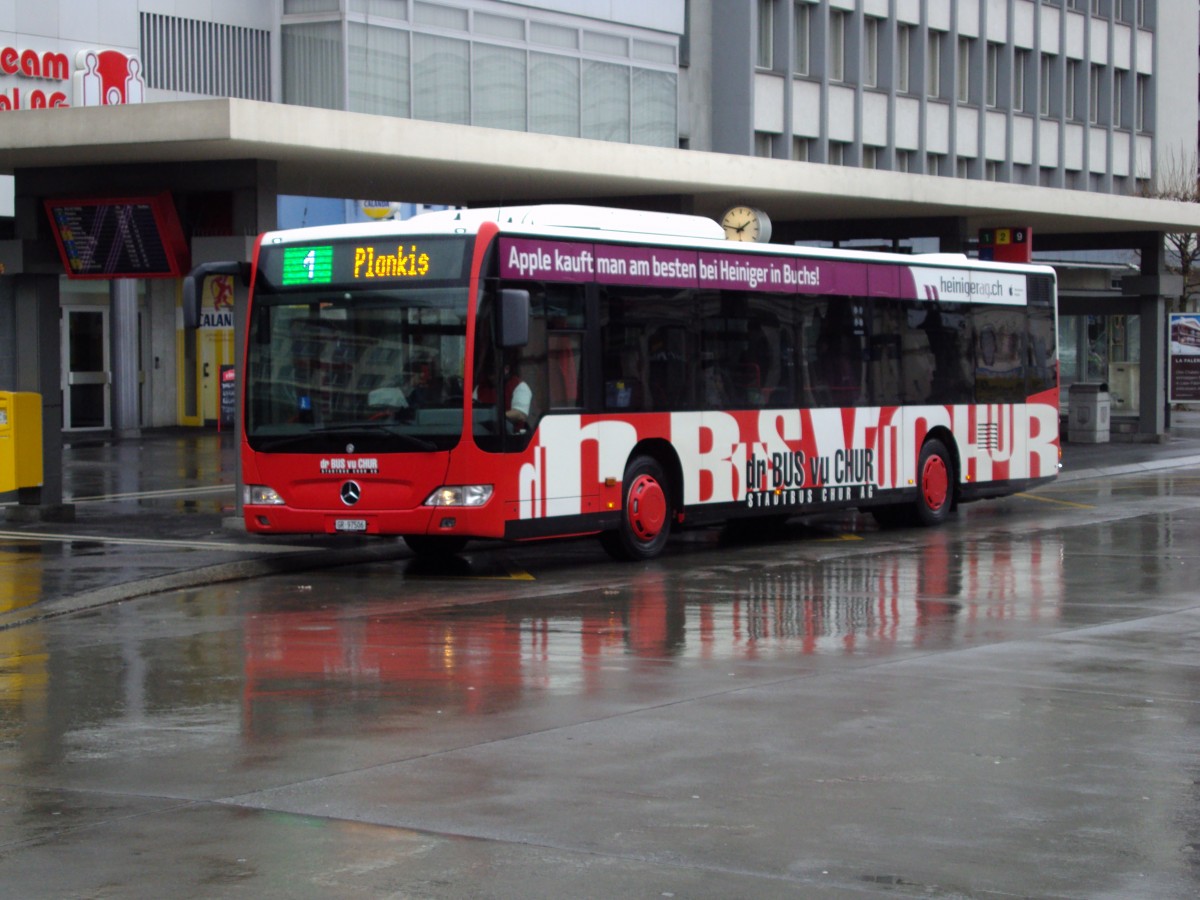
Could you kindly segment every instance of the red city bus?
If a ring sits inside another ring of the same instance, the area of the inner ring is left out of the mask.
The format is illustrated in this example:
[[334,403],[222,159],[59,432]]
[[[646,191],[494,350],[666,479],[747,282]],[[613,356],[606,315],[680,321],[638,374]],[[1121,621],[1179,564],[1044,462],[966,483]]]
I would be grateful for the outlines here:
[[454,553],[470,539],[522,540],[596,533],[613,556],[645,560],[660,554],[673,528],[757,517],[771,520],[847,507],[869,510],[882,522],[941,523],[956,503],[1008,494],[1056,477],[1059,459],[1055,276],[1050,268],[978,262],[959,255],[907,256],[727,242],[717,222],[698,217],[569,206],[431,212],[408,221],[269,232],[256,245],[244,359],[242,455],[245,526],[253,533],[401,534],[416,553]]

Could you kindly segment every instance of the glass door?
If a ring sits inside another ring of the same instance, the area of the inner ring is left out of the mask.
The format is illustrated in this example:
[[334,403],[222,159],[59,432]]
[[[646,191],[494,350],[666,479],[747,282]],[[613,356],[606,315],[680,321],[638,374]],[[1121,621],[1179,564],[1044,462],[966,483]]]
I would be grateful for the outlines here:
[[64,431],[111,428],[109,309],[98,306],[63,307],[62,374]]

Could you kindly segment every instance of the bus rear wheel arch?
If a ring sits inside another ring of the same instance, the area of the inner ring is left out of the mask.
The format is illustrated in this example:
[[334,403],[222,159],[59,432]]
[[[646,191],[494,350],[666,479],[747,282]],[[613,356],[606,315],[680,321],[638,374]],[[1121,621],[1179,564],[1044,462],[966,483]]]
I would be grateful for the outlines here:
[[603,547],[613,558],[636,561],[652,559],[662,552],[669,538],[675,510],[672,485],[660,461],[649,455],[635,455],[627,465],[622,482],[622,508],[618,528],[601,533],[600,538]]
[[954,506],[956,475],[953,459],[941,439],[930,438],[922,445],[917,467],[917,497],[915,505],[917,523],[928,526],[939,525],[945,521]]
[[957,471],[954,455],[947,449],[946,441],[939,436],[927,438],[923,444],[918,459],[915,482],[916,496],[912,503],[895,504],[873,507],[869,510],[881,527],[892,527],[916,524],[926,526],[934,526],[942,524],[953,510],[957,501],[956,493]]

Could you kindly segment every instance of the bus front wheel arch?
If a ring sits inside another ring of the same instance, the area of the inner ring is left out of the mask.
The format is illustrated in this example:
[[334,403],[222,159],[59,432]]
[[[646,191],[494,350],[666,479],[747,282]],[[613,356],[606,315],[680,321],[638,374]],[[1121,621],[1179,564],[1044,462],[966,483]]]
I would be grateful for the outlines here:
[[633,457],[626,467],[622,483],[622,507],[619,525],[615,530],[603,532],[599,537],[604,548],[613,558],[636,561],[652,559],[662,552],[669,538],[674,507],[671,485],[661,464],[651,455],[639,455]]

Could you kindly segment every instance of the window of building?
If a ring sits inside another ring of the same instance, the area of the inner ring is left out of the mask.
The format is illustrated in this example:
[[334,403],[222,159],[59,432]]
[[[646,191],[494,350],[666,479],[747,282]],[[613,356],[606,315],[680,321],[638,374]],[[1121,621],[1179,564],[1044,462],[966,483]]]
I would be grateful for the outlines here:
[[473,84],[472,90],[476,102],[473,123],[480,126],[513,130],[525,130],[527,126],[527,76],[526,51],[522,49],[475,43],[472,62]]
[[1000,89],[1001,69],[1001,45],[989,41],[986,46],[985,72],[986,86],[986,92],[985,103],[990,108],[995,108],[999,105],[1001,93]]
[[895,70],[894,74],[897,93],[909,93],[910,87],[911,47],[912,43],[913,27],[907,24],[898,24],[895,31]]
[[794,7],[793,30],[793,72],[797,75],[808,75],[810,71],[811,27],[812,5],[807,2],[795,2]]
[[846,26],[847,15],[844,11],[831,9],[829,13],[829,34],[827,44],[829,56],[828,74],[831,81],[840,82],[844,81],[846,76]]
[[[610,33],[481,12],[405,0],[350,0],[351,19],[282,21],[283,101],[288,103],[490,127],[671,147],[678,145],[678,88],[677,47],[669,42],[645,40],[631,33]],[[324,10],[298,1],[287,6],[288,12]],[[447,30],[471,30],[460,39]],[[214,58],[229,59],[237,54],[213,53]],[[413,25],[404,19],[411,7]]]
[[536,21],[530,23],[530,40],[535,43],[567,49],[578,49],[579,43],[578,30]]
[[804,138],[798,137],[793,139],[792,144],[792,159],[796,161],[809,161],[811,157],[813,140],[809,138]]
[[480,12],[476,12],[473,20],[475,33],[490,35],[516,41],[523,41],[525,37],[525,22],[519,19]]
[[1049,54],[1042,54],[1040,59],[1039,90],[1039,113],[1043,116],[1048,116],[1052,114],[1053,82],[1053,57]]
[[466,31],[468,27],[468,13],[467,9],[439,4],[418,1],[414,3],[413,15],[414,23],[428,25],[449,30]]
[[1028,103],[1026,95],[1027,75],[1030,63],[1031,55],[1030,50],[1018,48],[1014,50],[1013,63],[1013,90],[1012,105],[1015,112],[1025,112],[1028,108]]
[[583,34],[582,45],[584,50],[604,56],[626,57],[630,55],[628,39],[623,36],[586,31]]
[[630,100],[630,70],[627,66],[591,60],[583,60],[581,134],[584,138],[622,142],[629,142],[631,117]]
[[828,163],[832,165],[845,165],[847,156],[846,151],[847,146],[844,142],[830,141],[828,152]]
[[754,156],[764,158],[773,158],[773,151],[774,137],[771,133],[765,132],[755,132],[754,137]]
[[529,56],[530,74],[529,119],[529,130],[536,133],[570,136],[580,136],[580,60],[555,54],[531,52]]
[[773,49],[774,37],[773,24],[774,0],[757,0],[757,31],[756,66],[763,69],[773,69]]
[[[350,12],[363,13],[376,18],[380,17],[401,20],[407,20],[407,0],[350,0]],[[318,0],[325,6],[330,7],[332,11],[337,11],[338,7],[336,0]],[[285,0],[285,12],[292,12],[290,6],[295,0]]]
[[285,25],[282,29],[283,89],[284,103],[331,109],[342,109],[345,103],[345,85],[341,25],[336,21]]
[[1150,89],[1149,76],[1138,74],[1135,79],[1135,128],[1139,131],[1146,131],[1150,123],[1149,106]]
[[958,42],[957,81],[957,99],[959,103],[970,103],[970,73],[972,69],[972,63],[971,59],[973,40],[966,37],[959,37]]
[[879,72],[878,68],[880,44],[879,39],[881,28],[881,20],[873,17],[865,17],[864,23],[862,55],[863,61],[863,67],[862,79],[865,87],[875,87],[879,85]]
[[632,59],[640,60],[672,66],[676,64],[676,54],[675,49],[672,45],[634,39],[632,43]]
[[927,49],[925,64],[925,91],[928,98],[935,99],[941,97],[941,80],[942,48],[945,38],[945,33],[931,30],[928,32]]
[[320,12],[340,12],[340,0],[284,0],[284,15]]
[[1129,128],[1129,122],[1127,116],[1128,104],[1126,93],[1128,86],[1128,71],[1115,70],[1113,74],[1113,123],[1116,128]]
[[1093,124],[1098,124],[1103,121],[1102,84],[1102,77],[1103,67],[1096,65],[1091,65],[1089,73],[1089,121]]
[[419,119],[457,124],[470,124],[471,105],[469,67],[470,43],[465,40],[418,32],[413,34],[413,116]]
[[[370,26],[350,21],[347,31],[349,94],[349,111],[405,117],[410,115],[409,54],[408,32],[392,28]],[[520,128],[524,128],[523,117]]]
[[678,104],[677,89],[677,76],[673,73],[634,68],[632,83],[632,103],[631,142],[637,144],[669,147],[676,141],[678,132],[677,121]]
[[1076,60],[1068,60],[1066,66],[1064,108],[1064,118],[1071,121],[1078,116],[1077,101],[1078,82],[1080,74],[1080,62]]

